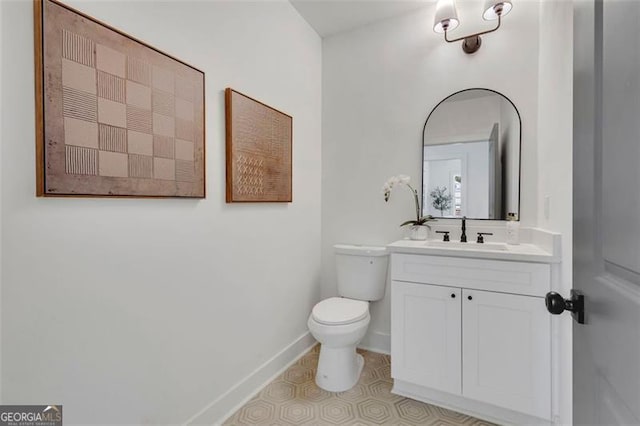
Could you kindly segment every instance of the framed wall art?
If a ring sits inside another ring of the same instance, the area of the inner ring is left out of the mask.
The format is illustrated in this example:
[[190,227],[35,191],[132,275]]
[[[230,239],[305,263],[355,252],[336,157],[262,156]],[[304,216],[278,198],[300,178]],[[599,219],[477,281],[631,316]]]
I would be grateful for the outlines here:
[[35,31],[37,196],[87,196],[184,197],[201,198],[205,196],[205,135],[204,76],[203,72],[128,35],[54,0],[34,0]]
[[227,87],[225,92],[226,114],[226,202],[292,202],[292,117],[269,106]]

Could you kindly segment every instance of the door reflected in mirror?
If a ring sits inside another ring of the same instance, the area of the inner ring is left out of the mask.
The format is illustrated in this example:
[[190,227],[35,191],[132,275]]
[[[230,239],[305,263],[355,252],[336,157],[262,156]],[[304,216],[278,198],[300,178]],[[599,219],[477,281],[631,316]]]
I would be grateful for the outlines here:
[[436,106],[427,119],[423,135],[423,215],[429,214],[437,218],[458,218],[506,220],[508,213],[515,213],[519,218],[520,188],[520,153],[521,123],[519,113],[511,101],[499,93],[485,89],[469,89],[451,95]]

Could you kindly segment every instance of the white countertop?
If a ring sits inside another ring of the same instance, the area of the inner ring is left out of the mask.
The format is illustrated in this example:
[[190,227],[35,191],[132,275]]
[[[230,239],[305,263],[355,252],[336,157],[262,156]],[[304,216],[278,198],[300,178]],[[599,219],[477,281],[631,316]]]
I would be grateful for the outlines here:
[[461,243],[452,241],[450,246],[440,240],[415,241],[407,239],[403,239],[387,245],[388,251],[392,253],[419,254],[425,255],[487,259],[544,263],[560,263],[559,253],[551,253],[536,245],[528,243],[524,243],[516,245],[512,245],[501,243],[489,243],[479,244],[475,242]]

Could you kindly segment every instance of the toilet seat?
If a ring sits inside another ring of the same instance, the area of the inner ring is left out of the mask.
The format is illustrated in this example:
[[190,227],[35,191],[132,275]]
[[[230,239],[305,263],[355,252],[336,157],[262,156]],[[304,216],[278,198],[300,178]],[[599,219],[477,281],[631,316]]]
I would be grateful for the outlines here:
[[312,311],[312,318],[320,324],[329,325],[342,325],[351,324],[362,320],[366,318],[368,314],[368,302],[338,297],[333,297],[324,300],[315,305]]

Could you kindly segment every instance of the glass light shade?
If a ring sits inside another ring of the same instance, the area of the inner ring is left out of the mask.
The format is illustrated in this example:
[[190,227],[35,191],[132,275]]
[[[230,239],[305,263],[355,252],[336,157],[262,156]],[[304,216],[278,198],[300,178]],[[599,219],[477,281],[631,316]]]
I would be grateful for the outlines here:
[[447,31],[455,29],[459,24],[456,7],[454,1],[455,0],[439,0],[436,7],[433,30],[438,33],[444,33],[446,29]]
[[500,16],[503,17],[509,13],[512,8],[512,4],[511,0],[486,0],[484,8],[483,17],[486,20],[493,20],[498,19],[498,15],[497,10],[501,10]]

